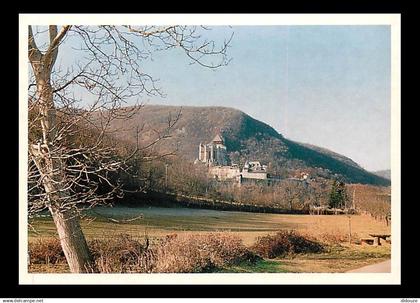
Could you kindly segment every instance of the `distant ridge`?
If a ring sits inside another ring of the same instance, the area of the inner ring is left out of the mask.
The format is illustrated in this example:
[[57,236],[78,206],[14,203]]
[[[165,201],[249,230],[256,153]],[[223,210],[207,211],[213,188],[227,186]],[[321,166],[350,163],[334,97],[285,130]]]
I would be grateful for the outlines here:
[[385,170],[383,170],[372,172],[376,175],[382,177],[386,179],[391,180],[391,170],[389,169]]
[[129,119],[113,121],[111,128],[120,130],[114,134],[118,138],[135,143],[135,127],[145,125],[139,141],[144,145],[156,136],[156,130],[163,130],[168,123],[168,115],[173,117],[181,110],[182,115],[172,133],[172,137],[159,144],[158,151],[177,150],[177,154],[190,161],[194,161],[197,157],[199,142],[209,142],[219,133],[224,137],[227,150],[233,162],[242,164],[247,160],[259,160],[267,164],[271,170],[280,175],[286,175],[301,170],[308,170],[311,174],[331,178],[340,178],[349,183],[355,183],[370,184],[386,186],[390,185],[390,180],[365,170],[349,158],[329,150],[309,144],[299,143],[285,138],[269,125],[253,118],[238,109],[216,106],[206,107],[184,106],[147,105]]

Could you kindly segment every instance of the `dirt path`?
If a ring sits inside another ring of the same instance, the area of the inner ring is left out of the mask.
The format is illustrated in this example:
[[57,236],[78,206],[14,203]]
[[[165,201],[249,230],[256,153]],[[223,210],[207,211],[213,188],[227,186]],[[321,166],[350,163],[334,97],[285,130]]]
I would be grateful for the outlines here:
[[391,260],[388,260],[383,262],[375,264],[362,267],[354,270],[348,271],[346,272],[351,273],[390,273],[391,271]]

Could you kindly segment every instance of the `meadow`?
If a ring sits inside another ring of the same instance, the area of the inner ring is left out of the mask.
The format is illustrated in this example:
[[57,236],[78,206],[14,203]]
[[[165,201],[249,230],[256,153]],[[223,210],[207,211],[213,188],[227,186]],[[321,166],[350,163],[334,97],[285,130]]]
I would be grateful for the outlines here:
[[[106,244],[123,235],[129,236],[131,240],[144,243],[146,239],[153,245],[169,235],[178,235],[182,241],[189,241],[193,238],[193,242],[202,237],[206,238],[215,234],[222,234],[228,246],[230,242],[235,241],[241,242],[247,248],[254,246],[262,237],[275,234],[280,231],[286,232],[293,231],[324,244],[325,248],[322,252],[312,253],[313,252],[292,254],[269,258],[265,257],[251,264],[246,262],[231,264],[227,266],[222,265],[212,271],[221,272],[342,272],[362,266],[382,261],[390,258],[390,245],[383,242],[383,246],[368,246],[359,244],[360,239],[366,237],[371,233],[390,233],[390,227],[382,221],[378,221],[367,215],[353,215],[349,217],[344,215],[292,215],[225,211],[185,208],[137,207],[98,207],[86,212],[82,219],[81,224],[88,241],[102,241]],[[42,216],[31,221],[31,227],[29,231],[29,243],[35,243],[48,239],[56,238],[55,227],[50,217]],[[60,272],[67,271],[67,266],[60,261],[53,264],[31,264],[30,272]],[[349,226],[351,230],[351,243],[349,243]]]
[[[315,236],[346,237],[349,232],[349,218],[344,215],[301,215],[257,213],[184,208],[140,207],[98,207],[93,210],[87,211],[81,222],[84,233],[88,239],[111,237],[118,234],[128,234],[135,238],[141,238],[147,235],[152,239],[172,233],[201,233],[223,231],[227,231],[239,236],[243,240],[245,245],[250,245],[260,236],[274,233],[280,230],[294,230],[309,233]],[[352,236],[368,237],[370,233],[389,233],[391,228],[382,221],[378,221],[367,215],[352,215],[350,220]],[[29,229],[29,239],[32,240],[37,238],[56,235],[55,228],[51,218],[47,216],[34,219],[31,223],[33,229]],[[128,221],[133,218],[137,220]]]

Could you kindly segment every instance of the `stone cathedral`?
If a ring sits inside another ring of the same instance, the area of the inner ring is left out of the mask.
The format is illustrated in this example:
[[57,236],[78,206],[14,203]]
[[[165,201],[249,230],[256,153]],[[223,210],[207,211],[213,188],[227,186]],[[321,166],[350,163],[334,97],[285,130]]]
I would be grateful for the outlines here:
[[201,143],[199,145],[199,156],[198,160],[202,162],[207,164],[216,166],[217,165],[223,166],[228,165],[228,158],[226,148],[223,137],[219,134],[217,134],[210,143],[205,144]]

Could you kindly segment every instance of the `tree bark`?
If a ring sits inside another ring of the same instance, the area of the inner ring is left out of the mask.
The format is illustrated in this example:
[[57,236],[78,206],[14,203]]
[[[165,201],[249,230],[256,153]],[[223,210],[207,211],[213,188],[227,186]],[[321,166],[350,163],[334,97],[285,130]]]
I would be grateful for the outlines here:
[[70,193],[63,189],[65,182],[65,163],[57,154],[52,157],[50,148],[54,148],[56,128],[56,110],[53,98],[53,90],[51,84],[51,71],[57,56],[59,39],[64,36],[69,27],[65,27],[57,36],[57,26],[50,26],[50,46],[46,53],[42,54],[36,46],[31,27],[29,27],[29,51],[28,56],[36,79],[37,95],[37,101],[43,138],[36,144],[29,144],[29,151],[41,176],[42,184],[47,195],[47,206],[53,218],[60,239],[61,245],[69,266],[72,273],[85,273],[93,271],[93,263],[92,258],[79,222],[79,218],[75,210],[67,209],[61,206],[62,198],[68,197]]
[[95,271],[90,252],[88,248],[87,243],[81,228],[77,214],[73,213],[70,211],[60,211],[62,210],[51,208],[50,209],[60,240],[62,248],[69,266],[72,273],[87,273]]
[[30,152],[42,177],[42,182],[49,199],[48,208],[51,214],[57,230],[62,248],[69,266],[72,273],[83,273],[94,272],[94,264],[84,235],[79,222],[79,215],[73,210],[60,208],[60,198],[69,196],[68,192],[59,188],[60,180],[63,176],[63,172],[59,170],[54,175],[52,172],[54,168],[62,167],[62,164],[58,163],[61,160],[52,160],[47,153],[43,153],[44,145],[30,145]]

